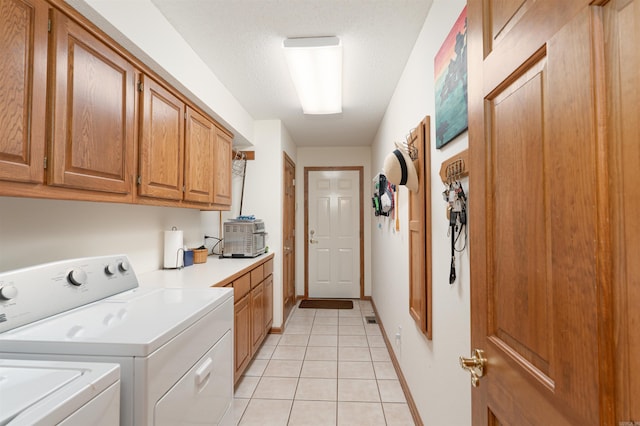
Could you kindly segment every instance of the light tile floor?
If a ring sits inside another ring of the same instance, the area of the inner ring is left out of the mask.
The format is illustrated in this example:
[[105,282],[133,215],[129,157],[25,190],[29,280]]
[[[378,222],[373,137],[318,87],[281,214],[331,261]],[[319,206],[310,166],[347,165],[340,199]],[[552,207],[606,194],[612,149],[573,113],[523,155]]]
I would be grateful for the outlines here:
[[287,425],[346,425],[350,426],[401,425],[414,425],[413,420],[378,324],[366,324],[365,316],[374,315],[370,301],[354,300],[354,310],[305,309],[295,308],[286,325],[284,335],[269,334],[236,387],[234,398],[236,425],[282,426]]

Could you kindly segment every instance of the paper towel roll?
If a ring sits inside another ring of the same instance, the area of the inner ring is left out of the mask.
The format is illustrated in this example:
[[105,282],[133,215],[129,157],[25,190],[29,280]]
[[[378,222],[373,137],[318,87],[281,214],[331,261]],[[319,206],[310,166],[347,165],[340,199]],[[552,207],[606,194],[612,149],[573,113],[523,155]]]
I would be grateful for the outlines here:
[[174,227],[172,230],[164,232],[164,268],[178,268],[183,266],[183,230],[178,230]]

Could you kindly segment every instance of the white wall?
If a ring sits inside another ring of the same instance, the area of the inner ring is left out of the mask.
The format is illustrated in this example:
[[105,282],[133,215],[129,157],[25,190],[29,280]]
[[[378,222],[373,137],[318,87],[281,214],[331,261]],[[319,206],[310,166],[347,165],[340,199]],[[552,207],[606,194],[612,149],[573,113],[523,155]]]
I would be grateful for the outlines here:
[[124,253],[128,255],[137,274],[163,268],[164,231],[174,226],[184,231],[185,244],[191,247],[198,247],[204,242],[203,221],[200,211],[189,209],[75,201],[45,200],[22,198],[0,197],[0,272],[51,261],[79,257]]
[[371,295],[371,277],[369,265],[371,265],[371,217],[370,213],[371,183],[371,149],[367,147],[335,147],[317,148],[299,147],[297,151],[296,172],[296,231],[295,235],[296,241],[296,295],[304,295],[304,273],[305,269],[304,258],[304,250],[306,239],[304,232],[304,167],[363,166],[364,208],[364,260],[365,264],[364,291],[366,296]]
[[[468,141],[466,132],[440,150],[436,150],[433,141],[431,147],[432,250],[433,322],[433,340],[427,340],[408,313],[408,287],[407,190],[402,186],[400,196],[401,232],[394,233],[392,227],[385,223],[379,229],[375,220],[372,224],[372,297],[412,393],[422,419],[426,425],[467,425],[471,423],[470,382],[469,375],[461,370],[458,364],[458,356],[470,354],[470,325],[469,268],[468,250],[458,256],[457,281],[449,286],[450,242],[447,233],[446,207],[441,195],[444,188],[438,175],[441,162],[467,147]],[[377,170],[387,154],[393,150],[393,142],[403,140],[425,115],[431,115],[431,139],[435,142],[434,56],[466,3],[464,0],[434,0],[433,4],[372,146],[372,168]],[[401,338],[398,342],[393,336],[402,327]],[[468,181],[462,183],[468,189]],[[469,194],[472,203],[474,194]]]

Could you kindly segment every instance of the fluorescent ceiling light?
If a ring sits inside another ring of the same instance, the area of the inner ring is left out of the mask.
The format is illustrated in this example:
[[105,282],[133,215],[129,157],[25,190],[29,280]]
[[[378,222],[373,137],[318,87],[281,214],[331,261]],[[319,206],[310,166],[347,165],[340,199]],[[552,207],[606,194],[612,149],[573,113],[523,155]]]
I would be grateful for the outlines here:
[[283,45],[288,66],[299,98],[305,114],[334,114],[342,112],[342,47],[339,37],[315,37],[313,38],[293,38],[285,39]]

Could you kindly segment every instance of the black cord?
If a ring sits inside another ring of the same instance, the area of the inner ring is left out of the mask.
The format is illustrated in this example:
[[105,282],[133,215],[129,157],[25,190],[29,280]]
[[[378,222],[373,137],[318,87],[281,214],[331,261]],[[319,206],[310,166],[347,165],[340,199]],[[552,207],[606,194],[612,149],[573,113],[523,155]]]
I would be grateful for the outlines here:
[[215,253],[215,249],[223,240],[223,239],[216,237],[209,236],[205,235],[204,237],[206,243],[206,239],[214,239],[218,241],[211,247],[210,255],[220,255],[223,253]]

